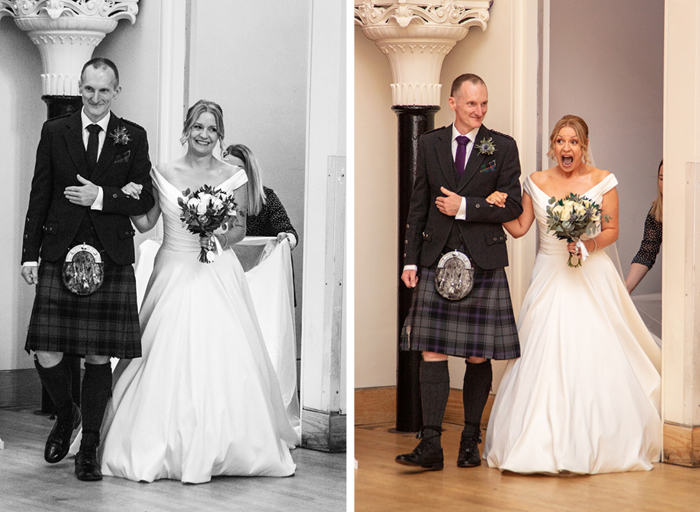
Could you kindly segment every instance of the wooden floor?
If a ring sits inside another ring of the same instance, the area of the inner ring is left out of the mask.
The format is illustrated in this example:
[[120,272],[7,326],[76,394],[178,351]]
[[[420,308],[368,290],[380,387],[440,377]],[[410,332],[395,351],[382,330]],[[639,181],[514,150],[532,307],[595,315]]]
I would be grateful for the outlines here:
[[360,512],[378,511],[385,512],[398,511],[402,512],[430,510],[441,511],[568,511],[625,512],[700,511],[700,468],[694,469],[658,463],[652,471],[585,476],[528,476],[499,471],[484,464],[476,468],[457,468],[456,461],[462,425],[444,423],[443,446],[446,467],[441,471],[423,471],[396,464],[394,460],[396,455],[412,451],[418,442],[413,434],[390,432],[392,422],[371,425],[355,426],[355,455],[358,467],[355,471],[355,511]]
[[288,478],[217,477],[209,483],[197,485],[183,484],[178,481],[159,481],[149,484],[108,477],[99,482],[79,482],[74,475],[72,457],[50,466],[43,459],[43,446],[53,423],[47,417],[34,414],[32,408],[18,409],[0,409],[0,436],[6,448],[0,451],[0,510],[13,512],[34,511],[177,511],[342,511],[346,510],[346,453],[330,454],[298,448],[291,453],[297,465],[296,476]]

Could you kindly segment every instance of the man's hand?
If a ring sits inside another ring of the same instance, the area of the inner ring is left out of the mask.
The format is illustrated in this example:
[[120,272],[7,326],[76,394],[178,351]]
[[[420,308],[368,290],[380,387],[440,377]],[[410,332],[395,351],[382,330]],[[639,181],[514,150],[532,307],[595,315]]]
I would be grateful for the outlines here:
[[21,270],[21,275],[27,284],[33,285],[38,283],[38,266],[32,266],[24,265]]
[[401,279],[408,288],[416,288],[418,280],[417,271],[414,269],[407,269],[402,272]]
[[124,194],[128,196],[138,200],[140,198],[140,194],[143,189],[143,185],[137,184],[130,182],[121,189]]
[[456,216],[460,208],[462,201],[462,197],[451,191],[441,186],[441,192],[447,197],[437,197],[435,203],[440,212],[444,214],[452,217]]
[[64,195],[71,203],[83,206],[92,206],[98,195],[99,187],[77,174],[77,179],[84,185],[80,186],[68,186],[64,191]]

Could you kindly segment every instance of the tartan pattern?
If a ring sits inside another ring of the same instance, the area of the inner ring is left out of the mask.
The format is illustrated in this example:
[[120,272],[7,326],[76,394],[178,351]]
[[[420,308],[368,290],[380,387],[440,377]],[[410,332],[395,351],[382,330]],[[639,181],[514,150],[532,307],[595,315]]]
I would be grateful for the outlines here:
[[401,350],[427,351],[466,358],[472,356],[499,360],[520,358],[520,347],[516,323],[514,318],[507,279],[504,269],[486,270],[475,268],[474,286],[469,295],[459,301],[450,301],[439,295],[434,287],[435,267],[422,267],[419,281],[413,295],[412,304],[402,330],[400,345]]
[[54,351],[77,355],[97,355],[124,358],[141,357],[141,343],[135,278],[132,265],[106,265],[103,286],[90,296],[78,296],[67,290],[62,281],[62,271],[63,261],[55,262],[43,261],[39,268],[39,279],[25,347],[26,350]]

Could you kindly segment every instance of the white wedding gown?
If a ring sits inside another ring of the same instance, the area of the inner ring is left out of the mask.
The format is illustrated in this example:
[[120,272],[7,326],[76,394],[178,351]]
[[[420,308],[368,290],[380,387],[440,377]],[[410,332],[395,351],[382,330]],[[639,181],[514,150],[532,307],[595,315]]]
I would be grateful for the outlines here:
[[[520,473],[556,473],[564,471],[589,474],[652,469],[652,463],[661,460],[662,426],[659,412],[660,394],[660,350],[647,330],[610,258],[601,250],[593,252],[579,268],[567,267],[567,243],[546,232],[546,208],[549,198],[527,177],[523,190],[531,196],[539,232],[539,248],[529,288],[523,302],[518,324],[522,355],[519,359],[509,361],[498,391],[489,421],[483,455],[489,466]],[[584,195],[600,204],[604,194],[617,186],[617,179],[611,174]]]
[[[151,174],[158,191],[164,230],[163,244],[158,252],[140,313],[143,353],[141,358],[121,361],[115,370],[113,396],[106,413],[102,431],[101,458],[103,474],[147,482],[167,478],[192,483],[206,482],[218,475],[259,476],[290,476],[296,471],[289,448],[300,444],[299,435],[288,420],[276,375],[265,346],[243,270],[234,252],[226,249],[209,264],[198,262],[199,238],[182,227],[177,200],[181,193],[154,169]],[[244,185],[247,179],[242,169],[218,187],[228,192]]]

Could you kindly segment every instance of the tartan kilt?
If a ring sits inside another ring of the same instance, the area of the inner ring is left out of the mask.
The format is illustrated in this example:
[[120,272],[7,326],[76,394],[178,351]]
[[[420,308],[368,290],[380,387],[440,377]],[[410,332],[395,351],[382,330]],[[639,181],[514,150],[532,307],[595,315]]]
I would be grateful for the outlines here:
[[402,328],[400,344],[400,350],[427,351],[466,358],[472,356],[499,360],[520,358],[520,347],[516,323],[513,312],[505,269],[487,270],[475,268],[474,285],[470,293],[461,300],[454,301],[443,298],[436,290],[434,284],[436,267],[422,267],[417,287],[414,291],[410,310]]
[[105,264],[103,285],[91,295],[79,296],[69,291],[62,282],[62,271],[63,261],[53,262],[43,261],[39,267],[39,278],[25,346],[25,350],[61,352],[74,355],[96,355],[123,358],[141,357],[141,343],[135,278],[132,265]]

